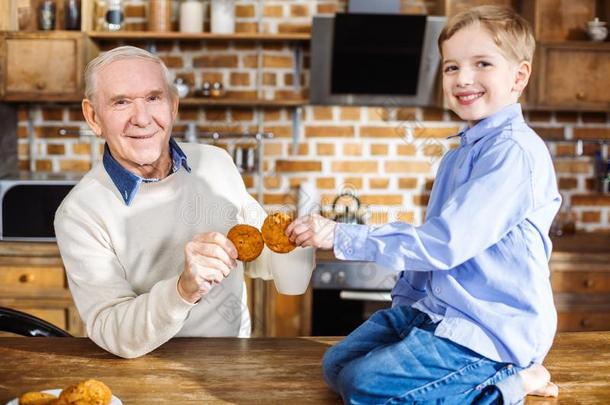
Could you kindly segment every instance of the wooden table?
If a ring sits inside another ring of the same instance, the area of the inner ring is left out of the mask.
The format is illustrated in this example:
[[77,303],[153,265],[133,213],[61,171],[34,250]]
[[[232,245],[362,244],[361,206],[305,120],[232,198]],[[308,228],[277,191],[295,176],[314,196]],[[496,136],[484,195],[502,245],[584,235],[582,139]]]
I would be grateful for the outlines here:
[[[232,403],[239,404],[300,403],[333,404],[341,403],[340,399],[325,386],[320,373],[320,360],[327,347],[335,342],[337,338],[256,338],[248,339],[226,338],[175,338],[147,356],[131,360],[120,359],[107,353],[85,338],[6,338],[0,338],[0,405],[24,391],[63,387],[86,378],[95,378],[104,381],[125,404],[184,403]],[[565,333],[558,336],[546,363],[561,391],[559,399],[528,398],[527,404],[595,404],[610,403],[608,384],[610,380],[610,332],[589,332],[585,333]]]

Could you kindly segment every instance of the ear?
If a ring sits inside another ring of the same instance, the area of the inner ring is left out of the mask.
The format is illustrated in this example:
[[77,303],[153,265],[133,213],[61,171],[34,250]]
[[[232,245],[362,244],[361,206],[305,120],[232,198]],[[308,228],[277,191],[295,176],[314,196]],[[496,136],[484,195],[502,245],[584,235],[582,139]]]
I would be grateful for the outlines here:
[[512,91],[516,92],[520,95],[528,84],[529,78],[531,74],[531,64],[526,61],[521,61],[517,67],[515,77],[515,81],[513,86]]
[[176,120],[178,112],[179,104],[179,99],[178,95],[176,95],[171,97],[171,108],[172,108],[171,112],[172,116],[172,120],[173,122]]
[[84,117],[89,126],[95,134],[95,135],[99,137],[103,135],[101,126],[98,123],[98,116],[96,112],[92,102],[88,99],[83,99],[82,104],[82,109]]

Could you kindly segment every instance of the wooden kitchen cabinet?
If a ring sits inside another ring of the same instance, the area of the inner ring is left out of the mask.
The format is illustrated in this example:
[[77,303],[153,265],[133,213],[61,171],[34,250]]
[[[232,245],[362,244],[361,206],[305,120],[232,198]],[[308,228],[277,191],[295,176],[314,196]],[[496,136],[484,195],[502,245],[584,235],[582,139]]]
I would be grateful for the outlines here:
[[0,242],[0,305],[22,311],[39,317],[67,331],[75,336],[85,336],[85,329],[72,300],[68,287],[62,262],[56,245],[48,243],[22,243]]
[[551,280],[558,317],[558,331],[595,331],[610,330],[610,235],[581,234],[560,237],[554,240],[555,248],[550,262],[551,274]]
[[7,101],[80,101],[83,96],[83,83],[82,74],[85,62],[85,34],[80,32],[56,31],[52,32],[4,32],[0,34],[0,98]]
[[569,110],[606,111],[610,110],[610,94],[607,90],[610,86],[610,42],[599,43],[583,41],[571,42],[545,42],[539,43],[534,63],[534,75],[532,79],[529,102],[538,109]]

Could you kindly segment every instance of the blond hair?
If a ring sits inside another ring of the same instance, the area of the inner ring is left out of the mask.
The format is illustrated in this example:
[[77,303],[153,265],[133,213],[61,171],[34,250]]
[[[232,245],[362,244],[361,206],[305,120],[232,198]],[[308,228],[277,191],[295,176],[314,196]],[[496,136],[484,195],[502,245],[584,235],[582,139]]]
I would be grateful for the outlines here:
[[507,59],[519,63],[525,61],[531,63],[533,59],[535,48],[535,41],[532,29],[529,23],[522,17],[513,10],[507,7],[487,5],[475,7],[459,13],[449,19],[446,25],[441,32],[438,41],[438,46],[442,56],[442,44],[461,29],[468,27],[474,24],[479,24],[486,29],[491,35],[495,43]]
[[120,46],[104,53],[91,60],[86,67],[84,74],[85,86],[85,97],[93,103],[96,92],[96,81],[98,73],[106,66],[118,60],[133,59],[140,59],[152,61],[159,64],[162,72],[163,77],[172,98],[177,97],[177,90],[173,83],[172,76],[165,64],[159,57],[145,50],[132,46]]

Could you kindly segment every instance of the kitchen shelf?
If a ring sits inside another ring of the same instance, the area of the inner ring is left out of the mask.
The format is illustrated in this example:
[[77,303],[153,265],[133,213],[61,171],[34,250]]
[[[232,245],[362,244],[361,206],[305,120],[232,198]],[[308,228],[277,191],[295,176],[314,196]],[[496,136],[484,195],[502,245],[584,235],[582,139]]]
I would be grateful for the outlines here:
[[93,40],[121,40],[140,41],[163,40],[210,41],[228,41],[251,42],[284,42],[288,41],[297,42],[309,42],[311,35],[308,33],[287,33],[283,34],[253,33],[216,34],[207,32],[201,33],[163,32],[143,31],[120,31],[116,32],[94,31],[90,31],[86,34]]
[[180,105],[187,106],[210,106],[233,107],[258,107],[263,108],[286,107],[300,107],[308,104],[308,100],[304,99],[267,100],[259,99],[222,98],[185,98],[180,100]]

